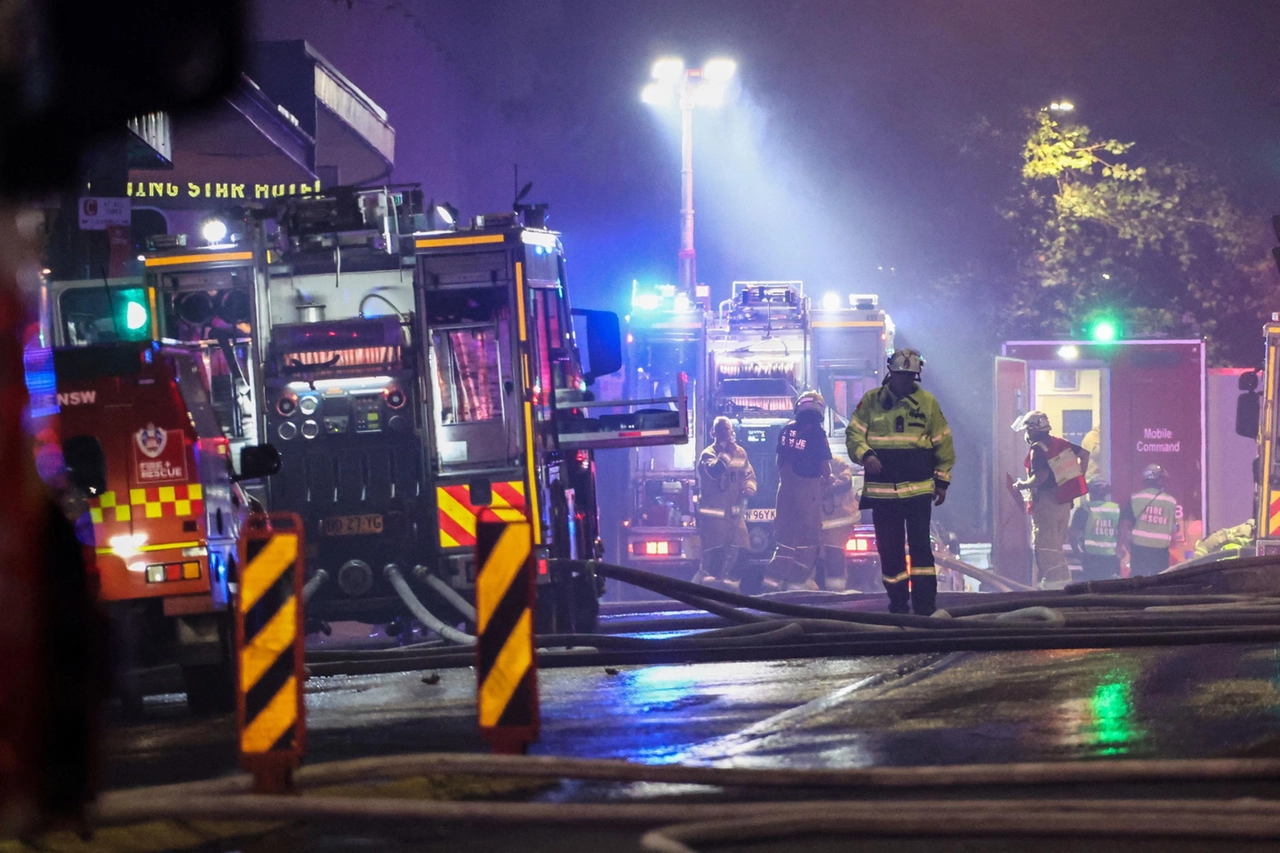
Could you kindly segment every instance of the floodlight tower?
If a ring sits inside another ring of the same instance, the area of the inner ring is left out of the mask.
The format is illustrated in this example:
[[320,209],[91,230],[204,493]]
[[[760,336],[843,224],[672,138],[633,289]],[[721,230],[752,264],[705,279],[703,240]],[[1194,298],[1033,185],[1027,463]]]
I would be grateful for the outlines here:
[[678,103],[682,116],[681,157],[681,240],[678,258],[678,282],[681,290],[691,296],[695,293],[696,273],[696,258],[694,246],[694,233],[692,137],[694,107],[717,108],[723,103],[726,89],[736,70],[736,63],[730,59],[719,58],[708,60],[701,69],[686,68],[681,58],[667,57],[655,61],[651,75],[653,80],[642,89],[641,100],[655,107],[669,106],[674,100]]

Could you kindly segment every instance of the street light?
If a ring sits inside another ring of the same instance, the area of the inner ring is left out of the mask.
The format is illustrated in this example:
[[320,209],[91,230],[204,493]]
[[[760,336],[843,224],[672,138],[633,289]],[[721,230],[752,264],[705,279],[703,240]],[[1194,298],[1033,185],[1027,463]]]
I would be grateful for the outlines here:
[[717,108],[722,104],[728,84],[736,72],[736,62],[726,58],[709,59],[701,69],[686,68],[682,59],[674,57],[663,57],[654,62],[651,74],[652,80],[641,91],[641,101],[657,108],[667,106],[677,99],[682,114],[681,219],[681,241],[678,259],[678,280],[680,289],[687,294],[695,293],[696,273],[696,260],[694,244],[693,176],[692,155],[692,115],[695,108]]
[[1049,110],[1052,112],[1068,113],[1074,111],[1075,108],[1073,103],[1069,101],[1060,101],[1056,102],[1052,102],[1049,106]]

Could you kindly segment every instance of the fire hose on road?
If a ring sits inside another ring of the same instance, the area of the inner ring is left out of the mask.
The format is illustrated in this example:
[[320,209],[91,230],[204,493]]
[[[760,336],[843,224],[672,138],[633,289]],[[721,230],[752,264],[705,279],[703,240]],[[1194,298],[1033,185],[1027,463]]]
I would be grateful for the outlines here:
[[[1115,592],[1064,591],[999,594],[950,594],[956,604],[931,618],[789,602],[784,595],[751,597],[611,564],[582,562],[570,565],[616,581],[634,584],[714,613],[721,623],[668,637],[622,637],[612,634],[538,635],[540,667],[662,663],[940,652],[1199,644],[1217,642],[1280,642],[1280,597],[1202,592],[1224,586],[1207,567],[1194,567],[1188,576],[1158,576],[1162,581],[1118,588]],[[308,655],[309,670],[313,675],[378,673],[473,665],[475,656],[468,650],[410,646],[371,652],[327,651]],[[1256,570],[1263,564],[1234,560],[1230,571]]]

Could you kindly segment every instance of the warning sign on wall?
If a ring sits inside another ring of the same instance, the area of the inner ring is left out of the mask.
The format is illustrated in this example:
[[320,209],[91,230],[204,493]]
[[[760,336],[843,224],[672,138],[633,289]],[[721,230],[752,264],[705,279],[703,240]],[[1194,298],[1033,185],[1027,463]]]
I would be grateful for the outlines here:
[[79,229],[84,230],[105,230],[110,226],[121,226],[128,227],[131,223],[131,202],[129,198],[103,197],[84,197],[79,200]]
[[134,433],[134,450],[136,482],[141,483],[186,482],[187,478],[185,445],[182,430],[164,430],[150,424]]

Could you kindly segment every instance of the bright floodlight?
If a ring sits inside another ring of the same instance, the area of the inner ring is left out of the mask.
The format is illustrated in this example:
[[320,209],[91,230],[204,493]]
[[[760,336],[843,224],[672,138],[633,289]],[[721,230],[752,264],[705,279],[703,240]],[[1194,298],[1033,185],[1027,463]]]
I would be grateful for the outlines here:
[[839,310],[841,306],[841,300],[839,294],[834,292],[827,292],[822,298],[822,307],[824,310],[831,311]]
[[724,103],[725,87],[721,84],[709,82],[705,82],[694,92],[694,99],[697,106],[708,108],[718,108]]
[[665,106],[671,103],[673,96],[673,86],[668,84],[656,83],[650,83],[644,87],[641,93],[641,100],[645,103],[654,106]]
[[670,84],[678,82],[684,74],[684,63],[682,59],[675,57],[663,57],[654,62],[651,74],[653,79],[659,81]]
[[448,227],[452,227],[455,223],[454,217],[446,206],[442,205],[437,205],[435,209],[436,216],[438,216]]
[[1057,351],[1059,358],[1068,361],[1073,361],[1079,359],[1079,350],[1077,346],[1073,345],[1062,345]]
[[1060,102],[1054,102],[1050,104],[1050,110],[1060,112],[1070,112],[1074,110],[1074,103],[1067,101],[1062,101]]
[[706,61],[702,70],[704,79],[716,83],[726,83],[731,79],[736,71],[736,61],[726,58],[717,58]]
[[228,231],[227,225],[223,220],[216,218],[212,218],[205,221],[202,226],[201,231],[203,239],[210,244],[219,244],[226,238]]

